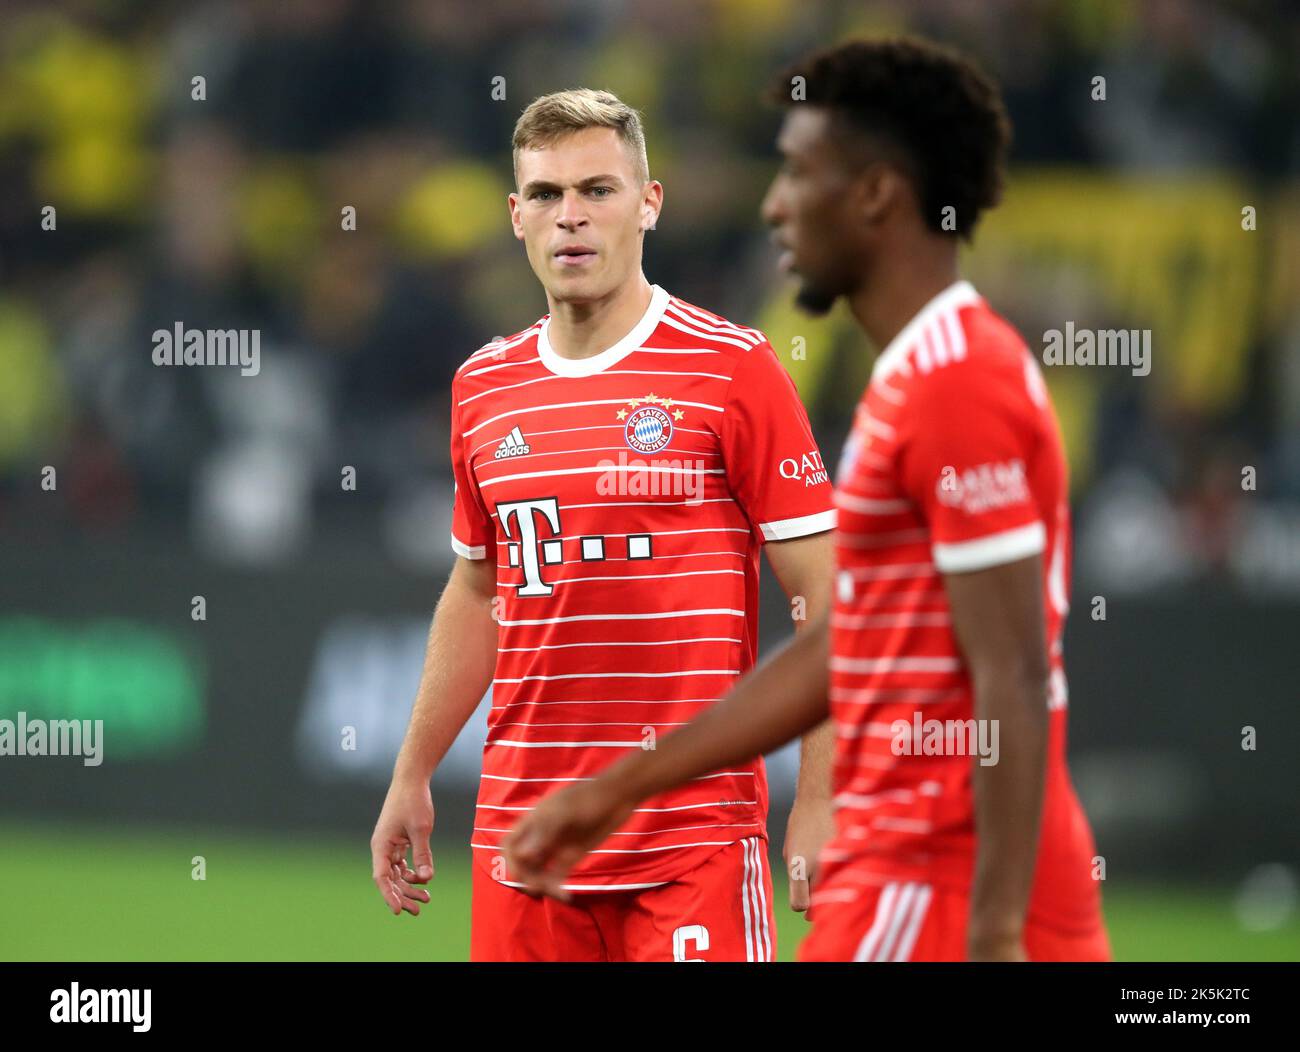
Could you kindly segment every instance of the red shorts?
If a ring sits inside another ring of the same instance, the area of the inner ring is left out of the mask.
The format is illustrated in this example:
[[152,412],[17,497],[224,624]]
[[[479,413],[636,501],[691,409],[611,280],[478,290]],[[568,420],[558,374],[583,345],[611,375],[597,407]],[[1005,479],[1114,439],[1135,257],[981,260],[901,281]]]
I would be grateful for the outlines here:
[[[844,892],[842,898],[814,896],[811,931],[800,948],[799,959],[805,961],[962,961],[967,959],[966,941],[969,900],[967,892],[935,888],[918,882],[892,882],[879,886],[867,886]],[[1030,918],[1026,923],[1024,941],[1026,954],[1031,961],[1108,961],[1112,958],[1104,924],[1081,933],[1051,928]]]
[[605,892],[575,892],[571,903],[532,897],[513,887],[496,882],[480,865],[473,866],[471,961],[553,962],[562,961],[773,961],[776,932],[772,908],[772,885],[765,838],[749,837],[720,849],[704,863],[672,882],[645,889]]

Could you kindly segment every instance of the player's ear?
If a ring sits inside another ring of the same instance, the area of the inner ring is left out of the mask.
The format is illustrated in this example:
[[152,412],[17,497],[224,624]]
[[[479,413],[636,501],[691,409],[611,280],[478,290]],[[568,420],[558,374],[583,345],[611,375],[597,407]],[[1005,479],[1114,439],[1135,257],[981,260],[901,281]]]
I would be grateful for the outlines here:
[[511,192],[508,196],[508,203],[513,231],[517,239],[522,241],[524,237],[521,214],[519,205],[520,199],[517,193]]
[[643,200],[640,228],[643,232],[654,230],[657,224],[657,219],[662,208],[663,196],[663,186],[656,180],[652,180],[647,186]]
[[894,166],[883,163],[870,164],[855,182],[853,194],[854,209],[864,222],[869,225],[879,221],[882,217],[908,188],[906,177]]

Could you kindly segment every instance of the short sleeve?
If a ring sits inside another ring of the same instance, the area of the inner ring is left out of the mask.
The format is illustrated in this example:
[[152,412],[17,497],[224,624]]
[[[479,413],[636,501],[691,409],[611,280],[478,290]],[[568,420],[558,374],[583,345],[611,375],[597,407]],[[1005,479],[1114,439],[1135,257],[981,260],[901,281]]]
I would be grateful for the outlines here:
[[488,542],[494,538],[494,525],[487,511],[467,458],[466,443],[458,404],[460,395],[458,385],[453,381],[451,396],[451,442],[450,449],[455,488],[451,540],[452,549],[462,557],[475,560],[486,558]]
[[721,426],[721,441],[729,488],[763,541],[786,540],[831,530],[835,523],[831,483],[795,385],[766,341],[751,348],[738,366],[729,385]]
[[909,499],[921,509],[930,531],[934,564],[942,573],[969,572],[1024,559],[1045,550],[1046,530],[1032,487],[1032,471],[1040,439],[1033,405],[1024,392],[999,371],[978,369],[968,362],[947,366],[916,378],[907,394],[907,430],[899,435],[898,467],[900,484]]

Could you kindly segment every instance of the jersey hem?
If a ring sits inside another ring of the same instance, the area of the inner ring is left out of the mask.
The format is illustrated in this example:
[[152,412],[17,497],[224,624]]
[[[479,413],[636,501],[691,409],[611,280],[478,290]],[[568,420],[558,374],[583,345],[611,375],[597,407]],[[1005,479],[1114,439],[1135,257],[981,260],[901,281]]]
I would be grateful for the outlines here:
[[945,573],[971,572],[1019,560],[1043,552],[1046,545],[1046,530],[1041,520],[1024,526],[974,539],[955,543],[932,543],[932,554],[936,568]]
[[836,511],[832,509],[803,516],[758,524],[765,541],[781,541],[826,532],[835,528],[836,522]]
[[450,536],[451,546],[457,555],[473,560],[481,560],[486,558],[486,545],[474,546],[467,545],[462,542],[452,533]]

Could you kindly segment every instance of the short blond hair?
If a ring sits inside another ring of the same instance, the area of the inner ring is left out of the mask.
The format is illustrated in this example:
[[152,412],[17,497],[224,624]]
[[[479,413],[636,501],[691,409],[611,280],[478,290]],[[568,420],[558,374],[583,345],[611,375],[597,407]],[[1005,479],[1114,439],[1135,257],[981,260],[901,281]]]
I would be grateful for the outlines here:
[[514,167],[517,179],[519,152],[524,149],[548,146],[565,136],[589,128],[613,128],[632,155],[635,171],[642,184],[649,179],[647,152],[641,115],[610,92],[581,88],[552,93],[535,99],[521,114],[515,126],[512,142]]

